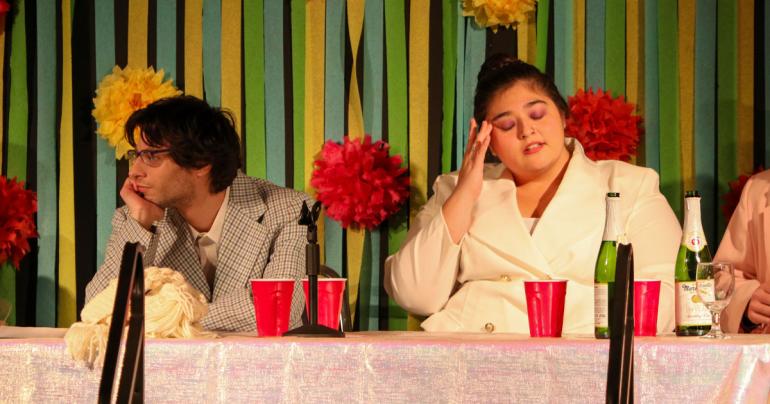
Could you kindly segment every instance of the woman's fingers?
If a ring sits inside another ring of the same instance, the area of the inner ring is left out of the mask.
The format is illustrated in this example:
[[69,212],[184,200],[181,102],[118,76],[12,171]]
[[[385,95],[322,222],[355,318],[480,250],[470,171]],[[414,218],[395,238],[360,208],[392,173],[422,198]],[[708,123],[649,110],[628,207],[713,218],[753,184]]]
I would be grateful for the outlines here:
[[476,165],[483,164],[484,158],[490,142],[491,136],[490,137],[492,126],[487,121],[483,121],[480,129],[476,131],[476,135],[473,143],[470,148],[472,152],[471,158]]
[[469,134],[464,155],[464,162],[470,159],[474,151],[474,147],[476,140],[478,136],[478,127],[477,123],[474,118],[471,118],[469,128]]

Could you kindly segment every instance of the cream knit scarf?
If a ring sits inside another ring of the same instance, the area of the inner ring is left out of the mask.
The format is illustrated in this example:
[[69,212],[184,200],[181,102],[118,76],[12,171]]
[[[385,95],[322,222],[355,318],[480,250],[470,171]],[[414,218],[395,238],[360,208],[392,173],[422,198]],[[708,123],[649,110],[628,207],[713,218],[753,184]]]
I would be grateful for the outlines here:
[[[181,274],[169,268],[147,267],[145,271],[145,336],[156,338],[215,338],[217,334],[204,331],[199,322],[207,314],[208,308],[205,296],[187,282]],[[90,366],[102,366],[117,286],[117,279],[112,279],[106,288],[86,304],[81,313],[82,322],[74,323],[64,335],[68,353],[77,361],[84,361]]]

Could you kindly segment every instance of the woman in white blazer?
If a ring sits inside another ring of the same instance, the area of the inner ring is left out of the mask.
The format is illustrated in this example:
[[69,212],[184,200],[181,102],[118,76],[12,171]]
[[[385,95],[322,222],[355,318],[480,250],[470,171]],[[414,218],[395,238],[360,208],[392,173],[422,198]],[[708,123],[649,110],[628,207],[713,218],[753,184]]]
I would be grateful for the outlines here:
[[[407,239],[398,252],[387,259],[385,266],[385,288],[395,301],[411,313],[430,317],[421,324],[428,331],[496,332],[529,333],[523,280],[556,278],[568,280],[563,329],[564,334],[592,334],[594,329],[594,268],[605,224],[605,197],[607,192],[619,192],[621,196],[620,223],[634,249],[635,278],[661,279],[662,283],[657,332],[670,332],[674,327],[674,264],[681,237],[678,221],[658,188],[658,177],[654,170],[616,161],[592,161],[586,157],[579,142],[564,135],[568,106],[550,78],[532,66],[507,55],[496,55],[486,61],[479,72],[468,144],[460,171],[437,177],[434,186],[434,194],[411,223]],[[502,162],[497,164],[483,164],[488,149]]]

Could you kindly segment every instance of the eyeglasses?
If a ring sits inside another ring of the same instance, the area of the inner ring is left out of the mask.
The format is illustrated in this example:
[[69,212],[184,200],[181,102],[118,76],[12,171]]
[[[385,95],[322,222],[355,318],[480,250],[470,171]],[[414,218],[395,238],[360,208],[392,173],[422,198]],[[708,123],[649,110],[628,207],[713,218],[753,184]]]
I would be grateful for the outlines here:
[[137,158],[140,158],[143,163],[147,165],[152,167],[156,167],[161,164],[162,160],[158,155],[163,153],[167,153],[171,151],[171,149],[149,149],[141,151],[131,150],[127,151],[126,155],[129,162],[133,164]]

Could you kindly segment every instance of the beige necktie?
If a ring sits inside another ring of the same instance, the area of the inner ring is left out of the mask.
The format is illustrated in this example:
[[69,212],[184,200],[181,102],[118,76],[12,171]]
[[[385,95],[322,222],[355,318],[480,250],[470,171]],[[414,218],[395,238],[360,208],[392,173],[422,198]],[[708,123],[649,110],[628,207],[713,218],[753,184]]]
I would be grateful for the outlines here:
[[199,234],[196,239],[196,243],[198,246],[198,252],[204,276],[209,286],[210,291],[213,291],[215,272],[216,268],[209,259],[206,253],[209,250],[213,248],[214,242],[205,234]]

